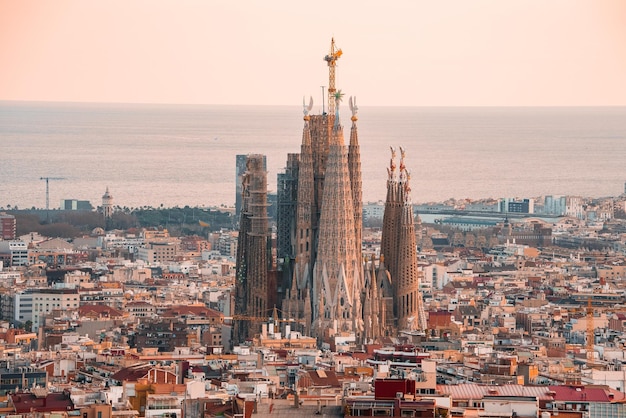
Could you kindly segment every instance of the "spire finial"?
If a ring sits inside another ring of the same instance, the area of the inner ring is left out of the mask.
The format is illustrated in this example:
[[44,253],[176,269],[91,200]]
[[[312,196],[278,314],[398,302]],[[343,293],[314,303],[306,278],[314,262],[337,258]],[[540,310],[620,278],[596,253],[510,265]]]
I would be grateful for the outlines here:
[[352,115],[351,118],[352,122],[356,122],[358,119],[358,115],[357,117],[358,111],[358,107],[356,101],[356,96],[350,96],[349,101],[349,107],[351,111]]

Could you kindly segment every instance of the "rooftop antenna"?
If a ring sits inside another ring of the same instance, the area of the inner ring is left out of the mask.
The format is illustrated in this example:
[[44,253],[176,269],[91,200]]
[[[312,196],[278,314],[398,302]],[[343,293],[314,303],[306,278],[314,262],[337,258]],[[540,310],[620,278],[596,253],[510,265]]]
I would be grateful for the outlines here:
[[323,108],[322,110],[322,114],[325,114],[325,96],[324,92],[325,86],[321,86],[322,94],[322,104]]

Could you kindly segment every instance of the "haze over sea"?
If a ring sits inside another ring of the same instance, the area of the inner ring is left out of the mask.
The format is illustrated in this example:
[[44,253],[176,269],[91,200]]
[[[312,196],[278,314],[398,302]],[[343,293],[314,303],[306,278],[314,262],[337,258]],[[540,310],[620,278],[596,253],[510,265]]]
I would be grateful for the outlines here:
[[[90,200],[94,206],[100,205],[102,195],[108,185],[117,205],[130,207],[149,206],[233,206],[235,199],[235,158],[237,154],[259,153],[267,155],[269,191],[276,192],[276,176],[284,167],[288,153],[299,153],[302,134],[302,109],[298,106],[233,106],[0,102],[0,207],[45,208],[45,183],[39,177],[62,177],[66,180],[50,180],[50,206],[57,209],[61,199]],[[495,107],[456,108],[396,107],[364,107],[360,108],[358,124],[362,164],[364,201],[385,200],[389,146],[402,146],[406,151],[406,165],[411,174],[412,199],[416,203],[445,200],[449,198],[534,197],[549,194],[564,194],[597,197],[618,195],[623,192],[626,179],[626,107],[499,108]],[[341,110],[345,141],[349,140],[350,114],[346,105]],[[312,113],[320,113],[317,104]]]

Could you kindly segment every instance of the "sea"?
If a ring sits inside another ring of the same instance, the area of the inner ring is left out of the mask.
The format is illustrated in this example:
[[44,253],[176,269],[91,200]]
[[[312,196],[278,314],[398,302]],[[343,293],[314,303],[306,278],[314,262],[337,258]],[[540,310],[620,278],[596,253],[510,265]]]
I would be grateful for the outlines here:
[[[58,208],[62,199],[88,200],[96,207],[108,186],[115,205],[131,208],[146,206],[233,206],[235,201],[235,160],[237,154],[265,154],[267,159],[268,190],[275,193],[277,174],[283,171],[288,153],[299,153],[303,128],[302,108],[298,106],[240,106],[14,102],[2,101],[0,105],[0,208],[45,208],[46,193],[45,177],[49,177],[50,208]],[[626,180],[626,107],[389,107],[361,106],[357,122],[361,151],[364,202],[384,201],[391,147],[405,149],[405,164],[411,175],[411,198],[415,204],[465,198],[537,197],[547,195],[616,196],[624,192]],[[347,143],[351,125],[349,109],[343,107],[340,112]]]

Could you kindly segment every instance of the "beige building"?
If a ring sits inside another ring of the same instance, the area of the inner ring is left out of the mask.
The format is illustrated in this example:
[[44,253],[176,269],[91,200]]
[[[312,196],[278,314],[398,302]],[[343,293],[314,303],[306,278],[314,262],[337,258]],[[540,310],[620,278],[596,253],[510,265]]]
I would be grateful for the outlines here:
[[178,254],[178,242],[174,241],[154,241],[147,243],[146,248],[139,248],[137,254],[137,258],[149,264],[163,263],[173,261]]
[[77,309],[79,306],[79,297],[78,290],[74,289],[40,289],[33,292],[32,297],[32,328],[35,332],[45,321],[45,317],[54,310],[64,310]]

